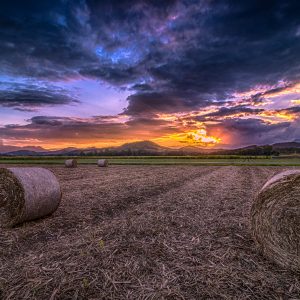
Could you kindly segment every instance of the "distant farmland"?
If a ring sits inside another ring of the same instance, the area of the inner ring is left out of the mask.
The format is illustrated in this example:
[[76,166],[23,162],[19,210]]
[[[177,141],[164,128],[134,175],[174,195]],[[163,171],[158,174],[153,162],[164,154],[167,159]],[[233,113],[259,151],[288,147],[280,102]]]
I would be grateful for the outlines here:
[[[79,164],[96,164],[98,159],[103,158],[108,159],[110,165],[225,165],[233,165],[268,166],[300,166],[300,157],[290,157],[286,156],[283,158],[263,156],[249,156],[227,155],[203,155],[201,156],[113,156],[109,157],[105,156],[73,157],[71,158],[77,158]],[[66,156],[53,156],[45,157],[47,156],[35,157],[12,157],[2,156],[0,159],[0,164],[50,164],[57,165],[64,164],[65,159],[70,158]]]

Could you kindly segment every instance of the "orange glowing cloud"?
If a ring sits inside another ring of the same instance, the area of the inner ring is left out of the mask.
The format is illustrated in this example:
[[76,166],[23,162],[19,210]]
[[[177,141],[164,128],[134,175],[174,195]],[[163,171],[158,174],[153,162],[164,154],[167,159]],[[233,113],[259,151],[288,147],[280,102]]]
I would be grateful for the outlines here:
[[220,143],[221,142],[221,138],[209,135],[208,134],[205,128],[204,127],[196,130],[187,131],[180,133],[172,134],[156,139],[157,142],[160,142],[166,145],[171,146],[177,146],[179,142],[180,143],[195,145],[203,147],[213,147]]
[[275,88],[275,86],[262,85],[258,85],[256,86],[250,90],[243,92],[239,92],[233,93],[233,96],[237,98],[249,98],[257,94],[262,94],[271,89]]
[[[233,94],[234,98],[236,99],[235,104],[236,105],[249,105],[257,107],[258,106],[265,106],[272,103],[272,101],[268,99],[264,98],[264,94],[271,90],[278,88],[280,88],[284,85],[282,83],[280,84],[271,86],[267,85],[258,85],[251,89],[251,90],[243,92],[238,92]],[[254,101],[253,102],[252,97],[257,95],[261,95],[264,99],[264,101]]]
[[[277,84],[272,86],[262,85],[257,86],[250,90],[245,92],[235,93],[233,95],[236,100],[235,103],[241,105],[263,106],[274,103],[274,98],[282,96],[290,95],[295,94],[300,94],[300,83],[293,84],[286,82],[282,81]],[[251,97],[258,96],[264,101],[253,101]],[[295,104],[299,104],[300,102],[299,100],[291,100],[291,103]]]
[[279,123],[283,121],[281,120],[288,121],[294,121],[297,117],[298,116],[294,114],[284,110],[280,110],[282,111],[265,111],[259,114],[261,117],[265,117],[266,118],[272,123]]
[[202,128],[198,130],[190,132],[187,134],[187,138],[191,140],[194,143],[209,146],[214,145],[220,143],[221,139],[213,136],[208,136],[206,130]]
[[295,83],[297,84],[289,85],[285,88],[282,89],[278,91],[276,91],[272,93],[268,93],[268,97],[275,97],[285,95],[292,94],[296,94],[300,93],[300,83]]
[[291,100],[292,105],[293,104],[300,105],[300,99],[295,99],[297,100]]

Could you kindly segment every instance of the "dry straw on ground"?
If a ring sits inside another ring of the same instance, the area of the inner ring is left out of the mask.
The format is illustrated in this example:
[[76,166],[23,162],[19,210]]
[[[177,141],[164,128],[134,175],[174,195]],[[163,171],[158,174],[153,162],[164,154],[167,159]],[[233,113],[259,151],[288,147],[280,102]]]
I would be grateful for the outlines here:
[[151,299],[227,299],[265,300],[270,299],[299,299],[300,291],[299,273],[284,269],[266,259],[256,250],[249,226],[249,212],[254,194],[262,187],[262,183],[284,168],[280,167],[152,166],[112,166],[96,173],[93,165],[83,165],[72,172],[64,167],[52,165],[48,166],[58,178],[62,188],[63,198],[59,209],[52,217],[12,229],[0,230],[0,299],[29,300],[52,299],[142,300]]
[[70,168],[76,168],[77,166],[77,160],[75,159],[69,159],[65,160],[65,167]]
[[60,186],[54,174],[49,170],[42,168],[0,168],[0,227],[10,227],[26,221],[32,220],[51,214],[58,208],[61,198],[61,193]]
[[99,159],[97,163],[99,167],[107,167],[108,165],[108,160],[106,159]]
[[290,170],[278,174],[272,178],[265,184],[252,205],[251,216],[252,230],[255,241],[264,255],[283,267],[300,271],[300,170]]

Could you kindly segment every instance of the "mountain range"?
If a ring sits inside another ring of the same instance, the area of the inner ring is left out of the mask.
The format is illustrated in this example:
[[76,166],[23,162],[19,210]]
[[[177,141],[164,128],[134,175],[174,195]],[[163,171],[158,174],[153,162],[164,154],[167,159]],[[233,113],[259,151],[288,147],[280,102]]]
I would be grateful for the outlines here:
[[117,147],[95,148],[88,148],[80,149],[72,147],[63,149],[50,151],[40,147],[23,147],[0,145],[0,154],[8,156],[72,156],[105,155],[186,155],[209,154],[233,154],[244,155],[273,155],[295,153],[300,153],[300,142],[298,141],[287,142],[261,146],[255,145],[234,149],[222,149],[202,148],[194,146],[187,146],[176,149],[160,146],[160,145],[151,141],[137,141],[139,142],[127,143]]

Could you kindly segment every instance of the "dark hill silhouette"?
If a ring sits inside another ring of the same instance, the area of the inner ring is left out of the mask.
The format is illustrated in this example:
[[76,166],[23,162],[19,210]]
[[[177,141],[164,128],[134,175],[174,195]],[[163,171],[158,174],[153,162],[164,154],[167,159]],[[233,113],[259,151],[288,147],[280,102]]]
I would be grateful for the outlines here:
[[234,149],[226,149],[202,148],[194,146],[187,146],[176,149],[162,146],[154,142],[145,140],[146,141],[139,141],[130,143],[126,143],[118,147],[96,148],[77,149],[72,147],[53,151],[48,151],[40,147],[30,147],[2,146],[0,148],[0,153],[3,155],[18,156],[43,156],[48,155],[57,156],[61,155],[64,156],[97,155],[186,155],[209,154],[226,154],[249,155],[272,155],[300,153],[300,142],[295,141],[291,142],[278,143],[271,145],[251,145],[246,147]]
[[151,141],[150,141],[144,140],[146,141],[139,141],[130,143],[126,143],[121,146],[115,148],[120,151],[125,150],[140,150],[161,151],[168,148],[161,146],[158,144]]

